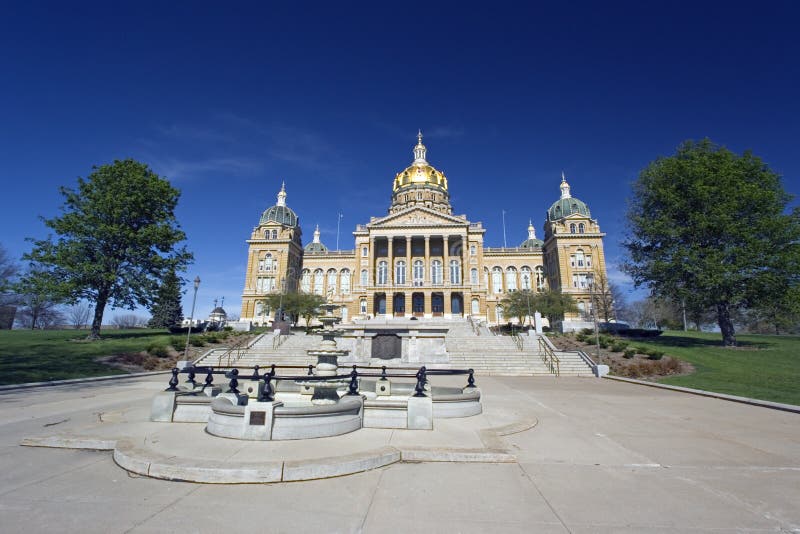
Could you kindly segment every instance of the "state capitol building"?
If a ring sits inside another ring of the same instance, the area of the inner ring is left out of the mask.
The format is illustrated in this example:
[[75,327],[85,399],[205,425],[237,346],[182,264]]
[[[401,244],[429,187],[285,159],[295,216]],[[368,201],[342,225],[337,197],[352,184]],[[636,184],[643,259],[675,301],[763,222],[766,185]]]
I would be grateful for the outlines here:
[[454,318],[468,315],[495,324],[515,319],[504,317],[500,302],[507,293],[520,290],[542,291],[548,288],[558,289],[575,297],[580,313],[565,317],[563,328],[569,330],[584,326],[591,309],[590,279],[599,274],[606,275],[603,247],[603,233],[585,203],[571,195],[570,186],[562,175],[559,198],[547,210],[544,228],[544,240],[537,238],[532,223],[528,228],[528,238],[516,247],[484,247],[484,228],[480,222],[470,222],[465,215],[454,215],[449,200],[448,178],[429,163],[420,132],[412,164],[397,174],[394,180],[388,214],[357,225],[354,232],[355,248],[351,250],[330,250],[321,241],[318,227],[311,242],[303,247],[298,217],[286,202],[287,194],[283,185],[277,196],[277,203],[264,211],[249,240],[248,260],[242,301],[241,320],[261,324],[271,322],[270,311],[263,299],[265,295],[285,290],[317,293],[342,306],[343,323],[359,319],[409,317],[428,318]]

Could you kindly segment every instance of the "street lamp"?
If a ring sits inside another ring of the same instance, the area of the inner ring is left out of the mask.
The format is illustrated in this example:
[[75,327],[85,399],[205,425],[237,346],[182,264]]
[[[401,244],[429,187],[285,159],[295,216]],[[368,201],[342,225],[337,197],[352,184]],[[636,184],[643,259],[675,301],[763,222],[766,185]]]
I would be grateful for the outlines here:
[[190,337],[193,323],[193,317],[195,309],[196,299],[198,289],[201,281],[198,275],[194,280],[194,291],[193,300],[187,335],[187,339],[185,349],[185,357],[188,361],[189,341]]
[[594,276],[590,276],[588,282],[590,293],[590,302],[592,309],[592,317],[594,325],[594,329],[596,340],[596,349],[597,363],[601,363],[602,361],[600,349],[599,330],[596,301],[596,293],[594,285]]

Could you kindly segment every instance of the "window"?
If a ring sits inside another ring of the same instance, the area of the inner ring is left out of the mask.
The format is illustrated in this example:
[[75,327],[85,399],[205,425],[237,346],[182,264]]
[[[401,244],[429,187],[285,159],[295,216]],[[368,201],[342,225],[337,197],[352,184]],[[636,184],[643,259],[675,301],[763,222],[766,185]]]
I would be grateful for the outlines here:
[[531,283],[532,279],[530,267],[525,266],[521,268],[521,289],[527,291],[531,289]]
[[470,245],[470,255],[473,256],[477,255],[477,248],[475,244],[471,244],[473,245]]
[[367,303],[366,299],[361,299],[360,302],[360,313],[362,314],[366,314],[367,312]]
[[471,314],[474,315],[478,315],[480,312],[480,304],[479,299],[476,298],[471,300]]
[[591,267],[592,265],[591,256],[589,255],[587,255],[585,259],[586,261],[586,267]]
[[585,227],[584,223],[580,223],[578,226],[578,233],[582,234],[585,233]]
[[423,195],[422,192],[417,192],[417,200],[421,200],[423,199]]
[[303,269],[301,277],[301,290],[306,293],[310,292],[311,286],[311,272],[307,269]]
[[579,268],[581,268],[585,266],[585,259],[584,252],[580,249],[579,248],[576,252],[575,257],[575,265]]
[[330,269],[327,273],[327,292],[331,292],[336,293],[337,291],[337,273],[334,269]]
[[277,230],[275,229],[273,229],[271,233],[271,239],[277,239]]
[[363,246],[361,250],[361,253],[362,257],[367,257],[368,255],[368,248],[367,246]]
[[492,284],[494,293],[498,294],[503,292],[502,285],[502,280],[503,272],[500,267],[494,267],[492,271]]
[[442,264],[441,260],[433,260],[431,266],[431,280],[432,284],[442,284]]
[[484,285],[488,291],[489,288],[489,273],[488,268],[484,268]]
[[545,287],[545,282],[544,271],[542,266],[537,266],[535,269],[535,282],[537,291],[544,291]]
[[265,293],[271,291],[275,289],[275,281],[274,277],[259,277],[257,280],[256,291],[260,293]]
[[450,268],[449,272],[450,278],[450,282],[453,284],[461,284],[461,272],[460,265],[458,260],[450,260]]
[[360,275],[360,285],[365,288],[368,284],[368,272],[366,269],[362,269]]
[[570,233],[575,234],[576,232],[576,225],[573,223],[571,223],[570,226]]
[[508,267],[506,273],[506,286],[508,291],[512,292],[517,290],[517,270],[513,267]]
[[266,239],[270,239],[270,230],[264,230],[264,238]]
[[340,274],[341,286],[341,294],[350,294],[350,271],[347,269],[343,269]]
[[589,275],[586,273],[578,273],[573,275],[573,288],[587,288],[589,285]]
[[268,253],[265,258],[264,261],[264,270],[269,271],[273,271],[274,269],[274,264],[273,260],[272,255]]
[[417,287],[423,286],[424,280],[424,265],[422,260],[415,260],[413,266],[413,285]]
[[395,279],[396,284],[406,284],[406,262],[401,260],[397,262],[396,266]]
[[315,294],[322,295],[323,293],[323,272],[320,268],[314,271],[314,286],[313,291]]
[[473,267],[470,271],[470,283],[476,286],[479,282],[478,275],[478,269]]
[[387,282],[387,271],[388,265],[386,261],[381,261],[378,265],[378,277],[377,285],[385,285]]

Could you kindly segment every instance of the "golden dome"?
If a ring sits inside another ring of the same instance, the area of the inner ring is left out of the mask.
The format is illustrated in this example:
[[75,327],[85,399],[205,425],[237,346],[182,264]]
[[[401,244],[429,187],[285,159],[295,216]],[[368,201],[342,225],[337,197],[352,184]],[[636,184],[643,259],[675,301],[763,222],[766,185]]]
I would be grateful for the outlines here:
[[422,135],[420,131],[418,135],[418,142],[414,149],[415,160],[411,165],[396,175],[393,187],[393,191],[406,187],[417,185],[430,185],[447,191],[447,180],[444,174],[433,167],[426,160],[426,148],[422,143]]

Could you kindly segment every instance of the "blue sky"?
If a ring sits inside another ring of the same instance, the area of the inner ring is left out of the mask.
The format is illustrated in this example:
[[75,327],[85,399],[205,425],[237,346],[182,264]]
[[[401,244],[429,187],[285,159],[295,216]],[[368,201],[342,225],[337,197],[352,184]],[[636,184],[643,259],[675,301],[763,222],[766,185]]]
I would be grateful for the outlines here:
[[335,246],[337,211],[343,212],[340,248],[351,248],[354,225],[387,213],[393,176],[411,162],[417,128],[423,129],[430,162],[448,175],[453,210],[485,225],[488,246],[503,245],[502,210],[506,210],[506,235],[510,246],[524,240],[529,217],[542,236],[545,209],[558,197],[561,170],[565,171],[575,196],[587,202],[606,233],[606,250],[612,278],[625,282],[615,266],[622,257],[625,203],[638,172],[658,155],[670,155],[682,140],[707,137],[737,152],[750,149],[782,176],[788,192],[800,193],[798,150],[800,131],[798,9],[792,2],[669,2],[605,3],[491,3],[467,10],[465,3],[350,3],[54,2],[6,3],[0,22],[0,173],[3,186],[0,243],[16,258],[29,249],[26,237],[44,238],[46,230],[37,217],[59,214],[61,185],[72,186],[95,165],[131,156],[145,162],[183,191],[177,214],[196,259],[185,278],[202,277],[196,316],[209,313],[215,297],[225,296],[225,308],[238,313],[249,234],[285,179],[289,205],[299,214],[306,243],[319,223],[325,244]]

